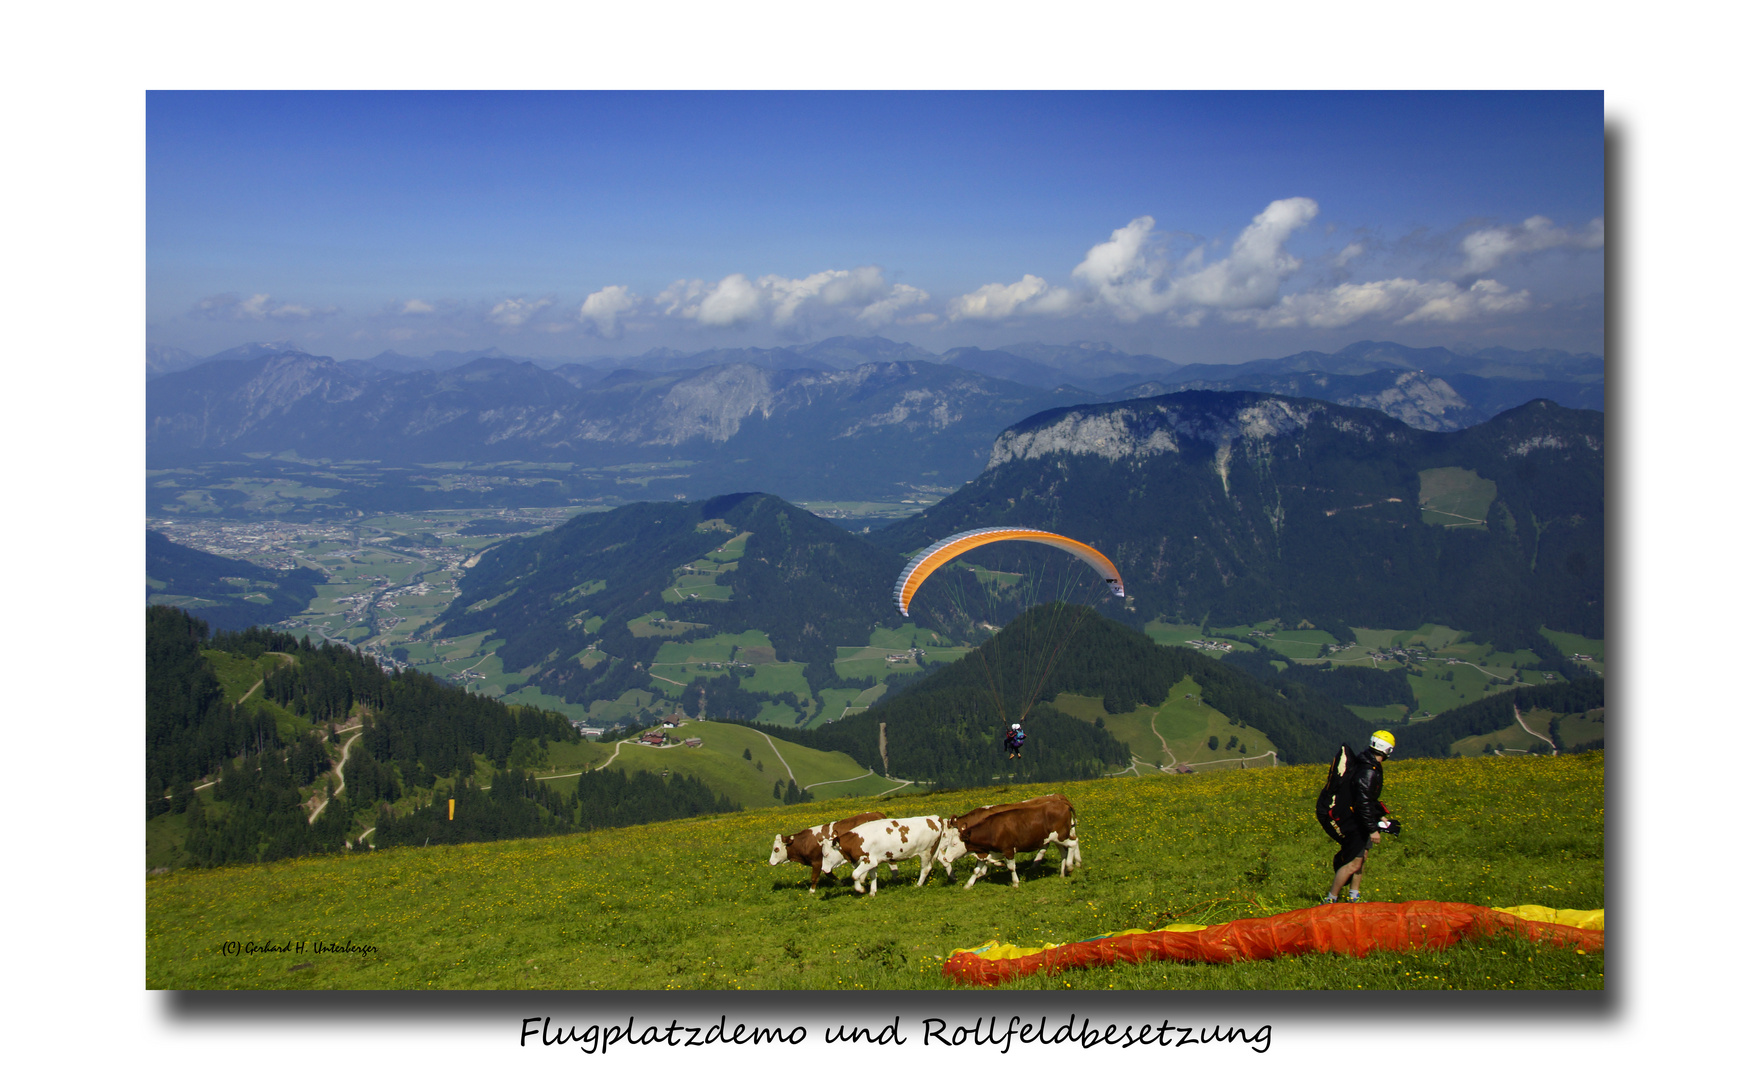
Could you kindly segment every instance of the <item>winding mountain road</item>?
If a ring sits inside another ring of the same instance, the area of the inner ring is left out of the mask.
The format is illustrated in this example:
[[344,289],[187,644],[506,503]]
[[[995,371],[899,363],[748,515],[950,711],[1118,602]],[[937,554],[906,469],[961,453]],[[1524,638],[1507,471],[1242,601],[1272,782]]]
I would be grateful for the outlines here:
[[[335,788],[332,794],[337,795],[344,791],[345,784],[344,769],[350,754],[351,747],[362,735],[362,722],[357,725],[358,729],[344,745],[342,757],[335,769],[340,778],[339,786]],[[308,820],[308,824],[313,824],[321,814],[331,800],[326,798],[315,807]]]
[[1552,753],[1558,753],[1552,740],[1545,736],[1541,735],[1529,728],[1523,719],[1515,701],[1513,708],[1515,719],[1526,732],[1550,745]]

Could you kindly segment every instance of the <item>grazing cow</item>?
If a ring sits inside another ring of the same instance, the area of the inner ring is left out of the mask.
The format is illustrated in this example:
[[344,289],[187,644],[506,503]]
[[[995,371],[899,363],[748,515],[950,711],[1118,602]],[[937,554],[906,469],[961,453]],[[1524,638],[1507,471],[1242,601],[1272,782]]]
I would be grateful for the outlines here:
[[1039,851],[1034,861],[1043,856],[1046,845],[1056,844],[1063,849],[1059,876],[1082,864],[1073,806],[1059,796],[1046,796],[1029,802],[982,808],[948,821],[935,858],[946,865],[965,854],[973,854],[978,861],[965,887],[970,888],[992,865],[1003,864],[1010,870],[1012,887],[1020,884],[1015,859],[1017,852]]
[[809,892],[814,893],[823,870],[830,876],[833,870],[845,861],[843,855],[831,841],[839,834],[857,826],[884,817],[880,812],[868,812],[789,835],[776,834],[768,863],[775,867],[788,861],[810,865],[811,873]]
[[[958,822],[963,828],[994,813],[1019,807],[1058,803],[1069,805],[1062,795],[1052,793],[1046,795],[1033,797],[1017,803],[999,804],[989,804],[975,808],[949,820],[946,824],[951,826]],[[937,860],[944,868],[946,874],[951,881],[954,877],[954,861],[967,853],[963,845],[957,845],[959,851],[951,858],[944,858],[943,854],[946,850],[946,845],[939,845]],[[1046,854],[1046,846],[1041,846],[1033,861],[1040,861]]]
[[[838,834],[832,842],[837,845],[845,861],[852,865],[853,889],[859,893],[863,892],[863,879],[869,876],[883,863],[892,864],[915,857],[920,859],[921,870],[917,885],[923,885],[929,875],[944,828],[943,820],[935,815],[900,819],[886,818],[865,823]],[[871,877],[869,892],[873,896],[879,883]]]

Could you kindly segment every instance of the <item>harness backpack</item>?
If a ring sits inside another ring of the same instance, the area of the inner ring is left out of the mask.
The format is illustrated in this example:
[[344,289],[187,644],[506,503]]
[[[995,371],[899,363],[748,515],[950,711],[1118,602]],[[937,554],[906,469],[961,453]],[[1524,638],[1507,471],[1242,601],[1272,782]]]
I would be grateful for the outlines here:
[[1360,755],[1345,742],[1331,761],[1325,783],[1315,800],[1315,813],[1322,828],[1332,839],[1341,842],[1344,838],[1338,823],[1342,819],[1347,808],[1347,788],[1352,781],[1352,772]]

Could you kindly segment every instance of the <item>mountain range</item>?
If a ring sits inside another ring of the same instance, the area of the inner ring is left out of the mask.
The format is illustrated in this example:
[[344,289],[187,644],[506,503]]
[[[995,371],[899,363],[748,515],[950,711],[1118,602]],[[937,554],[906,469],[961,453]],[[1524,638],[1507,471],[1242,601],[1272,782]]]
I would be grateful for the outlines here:
[[437,461],[579,462],[597,467],[656,461],[688,461],[694,484],[709,490],[772,489],[794,498],[896,498],[906,483],[949,489],[977,473],[994,435],[1019,418],[1087,395],[1045,391],[939,364],[910,361],[875,361],[844,370],[773,369],[740,362],[677,372],[621,371],[584,387],[529,362],[484,357],[447,371],[365,377],[328,358],[287,353],[215,363],[161,377],[148,384],[147,460],[155,468],[291,450],[304,458],[366,460],[397,464]]
[[[1352,641],[1350,626],[1417,626],[1430,621],[1464,628],[1506,650],[1540,647],[1539,626],[1603,637],[1603,415],[1538,400],[1459,432],[1423,432],[1372,410],[1245,392],[1186,391],[1154,398],[1052,409],[1006,429],[993,443],[979,477],[915,517],[865,536],[851,534],[770,494],[729,495],[696,502],[635,504],[574,519],[550,532],[506,541],[482,554],[436,633],[502,636],[501,659],[533,684],[575,703],[610,698],[643,684],[662,638],[634,630],[633,621],[658,609],[680,637],[765,630],[779,658],[811,665],[811,686],[829,677],[837,646],[867,642],[874,629],[901,625],[888,591],[909,554],[948,535],[984,526],[1025,525],[1070,535],[1110,555],[1123,576],[1126,597],[1087,596],[1099,613],[1137,628],[1150,621],[1231,626],[1270,619],[1317,627]],[[960,597],[983,590],[990,577],[951,568],[938,572],[911,607],[914,624],[963,640],[970,629]],[[1019,591],[973,621],[1005,622],[1032,601]],[[674,584],[699,573],[718,587],[708,598],[684,597]],[[1015,577],[1061,554],[1017,543],[1023,553]],[[700,569],[731,536],[746,544],[738,559]]]
[[1602,414],[1535,400],[1456,433],[1421,431],[1372,410],[1253,393],[1198,390],[1114,403],[1074,406],[1038,414],[999,435],[981,475],[923,513],[870,536],[880,546],[902,553],[968,528],[1022,524],[1072,535],[1108,553],[1124,574],[1128,607],[1138,618],[1231,625],[1269,617],[1308,622],[1340,633],[1347,625],[1394,626],[1434,621],[1491,633],[1498,644],[1534,638],[1537,622],[1602,637],[1604,432]]
[[976,474],[991,441],[1006,427],[1053,406],[1144,398],[1180,389],[1248,390],[1374,409],[1422,430],[1456,431],[1538,397],[1576,408],[1602,409],[1604,370],[1599,357],[1489,349],[1466,353],[1363,341],[1333,354],[1311,353],[1238,365],[1179,365],[1094,344],[953,350],[939,357],[910,345],[874,338],[835,338],[795,348],[646,353],[634,368],[568,363],[553,367],[489,352],[440,354],[442,370],[418,368],[419,360],[386,352],[368,361],[337,361],[269,343],[251,344],[147,382],[147,458],[154,469],[288,452],[310,459],[373,461],[401,465],[439,461],[573,462],[602,468],[635,463],[686,462],[688,490],[768,489],[792,499],[882,499],[909,488],[949,490]]

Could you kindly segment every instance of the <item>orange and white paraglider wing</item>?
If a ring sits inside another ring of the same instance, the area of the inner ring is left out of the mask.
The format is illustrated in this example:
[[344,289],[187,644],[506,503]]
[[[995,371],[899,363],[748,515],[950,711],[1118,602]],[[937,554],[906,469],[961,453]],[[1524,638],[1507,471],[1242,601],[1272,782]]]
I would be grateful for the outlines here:
[[1117,597],[1125,596],[1121,578],[1113,562],[1093,547],[1070,538],[1036,529],[1016,527],[994,527],[971,530],[953,535],[928,547],[916,555],[903,570],[894,586],[893,599],[901,614],[909,616],[909,606],[919,587],[936,570],[969,551],[987,544],[1012,540],[1022,540],[1045,544],[1077,557],[1094,569]]

